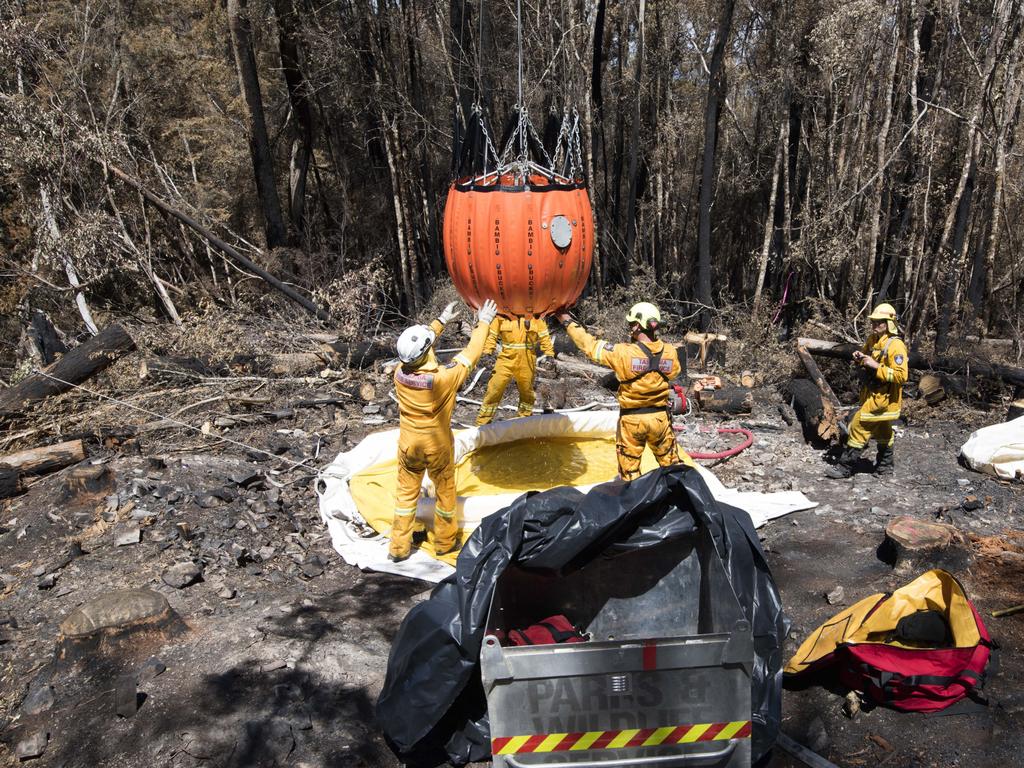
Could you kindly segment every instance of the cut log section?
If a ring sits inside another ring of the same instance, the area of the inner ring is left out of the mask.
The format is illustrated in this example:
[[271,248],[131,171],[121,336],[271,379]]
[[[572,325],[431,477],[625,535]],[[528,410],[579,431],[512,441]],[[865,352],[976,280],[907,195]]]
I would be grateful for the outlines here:
[[699,406],[702,411],[732,414],[750,414],[753,409],[753,394],[750,389],[742,387],[727,387],[722,389],[712,390],[702,390],[696,394]]
[[921,377],[918,386],[919,392],[929,406],[934,406],[946,399],[946,392],[939,376],[934,374],[926,374]]
[[42,372],[32,374],[17,384],[0,393],[0,421],[24,415],[29,406],[50,396],[64,392],[107,368],[114,362],[136,348],[133,339],[121,326],[115,324],[108,327],[69,352]]
[[85,449],[81,440],[74,440],[0,456],[0,465],[15,470],[23,475],[40,475],[49,473],[80,462],[85,459]]

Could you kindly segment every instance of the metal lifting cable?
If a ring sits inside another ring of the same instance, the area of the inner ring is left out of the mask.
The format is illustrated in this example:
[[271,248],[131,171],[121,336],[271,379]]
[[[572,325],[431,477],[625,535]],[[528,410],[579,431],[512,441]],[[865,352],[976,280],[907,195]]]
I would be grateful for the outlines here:
[[517,11],[516,15],[518,48],[518,103],[521,109],[525,107],[523,100],[523,60],[522,27],[521,0],[517,0]]

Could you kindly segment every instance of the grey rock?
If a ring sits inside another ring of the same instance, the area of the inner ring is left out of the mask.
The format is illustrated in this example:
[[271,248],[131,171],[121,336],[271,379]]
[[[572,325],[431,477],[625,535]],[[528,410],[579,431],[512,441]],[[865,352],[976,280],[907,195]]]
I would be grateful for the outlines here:
[[236,591],[234,588],[225,586],[218,593],[218,597],[227,600],[233,599],[236,595]]
[[238,493],[233,489],[226,486],[222,486],[208,490],[208,495],[226,502],[230,502],[236,500],[238,497]]
[[70,614],[60,624],[61,633],[67,637],[80,637],[92,634],[102,629],[121,628],[138,623],[151,624],[154,620],[174,615],[167,600],[163,595],[148,589],[129,589],[109,592],[81,606]]
[[115,706],[115,711],[117,716],[125,718],[133,717],[136,713],[138,709],[138,696],[136,678],[132,675],[121,675],[116,681],[114,690]]
[[324,566],[322,562],[318,557],[314,555],[303,563],[301,567],[302,573],[308,578],[314,578],[323,574],[324,570]]
[[141,529],[138,527],[130,527],[117,534],[115,538],[115,544],[117,547],[134,545],[139,543],[141,539]]
[[256,485],[263,480],[263,473],[254,467],[237,470],[228,477],[235,484],[247,488]]
[[272,546],[267,545],[262,547],[258,551],[258,555],[262,561],[268,561],[273,558],[276,553],[276,548]]
[[281,659],[277,659],[261,664],[260,669],[260,673],[266,673],[278,670],[287,667],[287,661]]
[[165,499],[173,493],[175,489],[171,486],[166,484],[162,484],[153,489],[153,496],[159,499]]
[[837,586],[830,592],[826,594],[826,599],[830,605],[835,605],[842,604],[845,599],[845,592],[843,586]]
[[57,574],[53,573],[49,573],[38,580],[37,587],[41,590],[47,590],[51,589],[56,585],[57,579]]
[[220,499],[209,493],[198,493],[193,496],[194,503],[202,508],[213,508],[220,505]]
[[962,487],[966,487],[970,485],[970,480],[966,478],[957,478],[957,482],[958,486]]
[[163,673],[168,668],[162,661],[155,657],[150,657],[140,668],[138,672],[137,677],[140,681],[153,679]]
[[829,746],[831,742],[829,735],[821,718],[816,716],[807,729],[807,747],[813,751],[820,754],[825,752]]
[[381,406],[373,403],[363,406],[362,413],[369,415],[372,414],[378,414],[381,410]]
[[236,542],[231,542],[225,546],[224,549],[232,558],[238,566],[243,565],[249,554],[247,549]]
[[21,714],[28,716],[32,716],[40,714],[51,709],[55,701],[53,685],[43,684],[30,690],[28,694],[22,703],[20,709]]
[[871,515],[883,515],[888,514],[882,507],[872,506],[869,511]]
[[49,735],[47,731],[37,731],[19,742],[14,750],[17,758],[22,761],[39,757],[43,755],[47,747]]
[[201,579],[202,575],[202,569],[197,565],[190,561],[175,564],[165,571],[161,576],[162,581],[169,586],[179,589],[186,587]]

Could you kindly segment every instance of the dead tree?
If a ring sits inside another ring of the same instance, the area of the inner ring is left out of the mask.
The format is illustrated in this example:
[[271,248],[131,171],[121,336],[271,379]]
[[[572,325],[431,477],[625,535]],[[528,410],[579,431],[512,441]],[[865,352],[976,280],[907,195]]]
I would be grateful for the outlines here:
[[269,137],[266,124],[257,66],[252,43],[252,34],[246,0],[227,0],[226,6],[228,21],[240,88],[247,106],[248,138],[256,185],[265,223],[265,230],[268,249],[288,245],[288,239],[277,190]]
[[715,37],[715,43],[709,66],[709,80],[704,125],[704,142],[699,202],[698,249],[696,297],[702,306],[701,317],[701,330],[706,330],[710,319],[709,310],[712,306],[711,214],[719,115],[726,92],[725,73],[725,51],[731,28],[736,0],[725,0],[721,4],[720,15]]

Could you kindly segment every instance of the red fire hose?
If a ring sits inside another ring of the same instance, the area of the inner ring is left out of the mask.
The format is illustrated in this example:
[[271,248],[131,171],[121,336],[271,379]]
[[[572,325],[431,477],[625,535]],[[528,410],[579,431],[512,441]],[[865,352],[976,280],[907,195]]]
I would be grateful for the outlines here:
[[[724,459],[738,454],[752,445],[754,438],[753,434],[749,429],[743,428],[717,428],[718,434],[742,434],[746,436],[743,442],[727,450],[713,453],[705,453],[686,451],[691,458],[698,459]],[[673,430],[680,432],[684,430],[684,425],[673,425]]]

